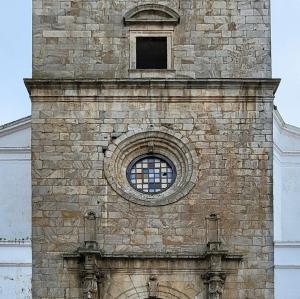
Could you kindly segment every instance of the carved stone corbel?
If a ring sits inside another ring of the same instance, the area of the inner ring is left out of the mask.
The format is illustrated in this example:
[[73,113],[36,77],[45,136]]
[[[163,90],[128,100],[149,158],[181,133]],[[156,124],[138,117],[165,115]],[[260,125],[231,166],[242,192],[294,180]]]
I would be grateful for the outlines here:
[[153,299],[158,298],[159,288],[159,284],[157,279],[158,278],[152,275],[153,276],[150,276],[148,284],[148,299]]
[[219,271],[210,271],[205,274],[202,277],[204,281],[204,282],[207,286],[208,292],[208,299],[221,299],[222,297],[224,284],[225,282],[226,276],[225,272]]

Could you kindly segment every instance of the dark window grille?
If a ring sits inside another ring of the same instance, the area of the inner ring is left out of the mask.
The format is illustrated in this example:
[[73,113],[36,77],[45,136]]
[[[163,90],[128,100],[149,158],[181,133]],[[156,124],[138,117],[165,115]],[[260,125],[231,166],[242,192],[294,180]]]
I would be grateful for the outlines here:
[[167,37],[136,37],[136,69],[167,69]]

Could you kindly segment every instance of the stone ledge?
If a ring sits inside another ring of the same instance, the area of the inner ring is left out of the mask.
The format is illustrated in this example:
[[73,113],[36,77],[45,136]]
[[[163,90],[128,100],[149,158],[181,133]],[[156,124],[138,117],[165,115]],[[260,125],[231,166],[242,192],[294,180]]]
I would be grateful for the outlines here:
[[176,75],[176,71],[173,69],[161,69],[163,70],[157,69],[130,69],[128,70],[129,74],[129,77],[132,79],[146,79],[155,78],[160,79],[158,78],[170,79],[175,77]]
[[43,80],[37,79],[25,79],[24,81],[32,101],[73,101],[77,100],[98,101],[150,101],[212,101],[216,102],[219,100],[237,101],[254,100],[256,101],[260,99],[272,101],[275,93],[280,83],[280,79],[175,79],[124,79],[100,80],[87,79],[83,80],[59,79],[47,79]]
[[[193,254],[189,253],[183,254],[163,254],[131,253],[104,253],[100,251],[91,251],[90,254],[95,254],[101,259],[113,259],[117,260],[122,259],[128,259],[153,260],[204,260],[208,257],[206,253],[202,254]],[[224,260],[235,260],[240,261],[244,258],[242,254],[231,254],[225,251],[224,252]],[[62,258],[71,259],[80,258],[82,254],[81,255],[81,251],[73,253],[64,253]]]

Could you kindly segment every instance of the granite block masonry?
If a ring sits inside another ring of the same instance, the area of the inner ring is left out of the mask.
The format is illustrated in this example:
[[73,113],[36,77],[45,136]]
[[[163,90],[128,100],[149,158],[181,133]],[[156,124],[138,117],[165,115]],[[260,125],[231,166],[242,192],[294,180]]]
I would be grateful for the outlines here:
[[[272,195],[272,125],[273,99],[280,80],[271,79],[269,12],[269,1],[124,1],[49,1],[33,0],[33,78],[24,80],[32,101],[32,167],[33,299],[90,298],[94,299],[179,298],[217,299],[250,298],[273,299],[273,218]],[[141,69],[137,67],[138,37],[153,40],[158,37],[165,40],[166,69]],[[142,158],[150,163],[134,176],[132,170]],[[165,190],[160,190],[169,174],[164,165],[169,165],[172,170],[173,179]],[[133,179],[142,180],[136,186],[131,183]]]
[[173,52],[173,67],[177,78],[262,78],[271,77],[270,0],[225,0],[203,0],[199,1],[183,0],[144,1],[136,0],[105,0],[73,1],[59,0],[53,1],[33,0],[33,76],[40,79],[47,78],[128,78],[130,73],[129,67],[130,53],[130,33],[127,26],[124,26],[123,18],[128,11],[140,5],[149,4],[160,4],[175,10],[180,15],[180,25],[172,29],[174,36],[172,44]]

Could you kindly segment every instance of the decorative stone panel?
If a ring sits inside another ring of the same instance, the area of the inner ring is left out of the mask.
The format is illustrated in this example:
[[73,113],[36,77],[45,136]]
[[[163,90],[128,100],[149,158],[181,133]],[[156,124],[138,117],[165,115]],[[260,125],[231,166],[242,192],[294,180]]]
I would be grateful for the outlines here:
[[[177,201],[187,195],[195,185],[197,179],[198,169],[198,158],[194,147],[187,138],[183,136],[178,132],[173,131],[163,127],[156,127],[150,124],[146,130],[134,130],[122,135],[111,144],[105,154],[104,167],[106,178],[114,190],[124,198],[135,203],[150,206],[156,206],[169,204]],[[134,159],[147,153],[159,154],[168,157],[174,165],[176,170],[176,178],[174,184],[167,190],[161,193],[153,194],[142,193],[135,190],[128,181],[126,173],[128,166]]]
[[127,12],[124,17],[124,25],[139,24],[143,24],[147,25],[152,24],[168,24],[177,25],[180,20],[179,14],[172,9],[166,6],[157,4],[144,4],[135,7]]

